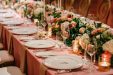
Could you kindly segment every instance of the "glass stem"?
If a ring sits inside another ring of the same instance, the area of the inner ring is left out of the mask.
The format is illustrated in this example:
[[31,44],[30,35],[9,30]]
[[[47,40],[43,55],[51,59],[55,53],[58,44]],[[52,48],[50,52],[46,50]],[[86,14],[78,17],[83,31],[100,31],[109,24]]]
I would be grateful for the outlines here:
[[84,58],[86,61],[86,49],[84,52]]
[[96,55],[94,53],[94,61],[93,61],[95,64],[96,60]]
[[92,54],[91,56],[91,65],[93,61],[92,58]]

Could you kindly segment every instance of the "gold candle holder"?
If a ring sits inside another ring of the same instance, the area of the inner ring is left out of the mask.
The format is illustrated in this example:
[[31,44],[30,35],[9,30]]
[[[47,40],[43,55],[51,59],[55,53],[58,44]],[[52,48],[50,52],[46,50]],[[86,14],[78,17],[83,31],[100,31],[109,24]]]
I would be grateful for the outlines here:
[[110,61],[111,57],[111,54],[107,51],[106,51],[101,55],[103,56],[99,57],[99,60],[98,65],[99,69],[98,70],[102,72],[105,72],[110,70],[111,60]]
[[51,37],[52,35],[52,26],[50,25],[48,25],[48,37]]

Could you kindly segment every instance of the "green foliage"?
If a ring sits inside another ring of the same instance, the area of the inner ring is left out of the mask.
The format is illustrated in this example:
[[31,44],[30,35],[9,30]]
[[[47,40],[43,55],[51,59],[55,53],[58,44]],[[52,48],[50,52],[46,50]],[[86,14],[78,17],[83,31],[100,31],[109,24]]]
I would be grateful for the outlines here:
[[70,46],[72,45],[72,39],[73,41],[76,37],[81,35],[81,33],[79,33],[79,29],[82,27],[85,27],[85,24],[81,22],[79,18],[75,18],[72,20],[78,24],[74,27],[72,29],[71,27],[69,31],[70,37],[65,41],[69,43],[67,43],[69,47]]
[[97,28],[101,27],[102,23],[98,23],[94,22],[96,28]]
[[57,32],[60,32],[60,28],[52,28],[52,34],[55,35],[56,35]]
[[53,11],[52,15],[54,18],[58,18],[61,17],[61,12],[56,12],[56,9],[54,9],[54,13]]

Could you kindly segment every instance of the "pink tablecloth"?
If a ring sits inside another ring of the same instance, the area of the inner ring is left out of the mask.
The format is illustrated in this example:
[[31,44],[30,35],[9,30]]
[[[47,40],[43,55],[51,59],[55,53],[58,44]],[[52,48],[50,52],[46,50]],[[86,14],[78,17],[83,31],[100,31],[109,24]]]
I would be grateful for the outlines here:
[[[21,35],[14,35],[11,33],[11,29],[10,31],[7,26],[5,26],[1,25],[0,28],[2,28],[2,39],[4,46],[5,44],[5,49],[9,49],[7,50],[12,51],[15,59],[16,66],[20,67],[20,68],[23,72],[27,71],[28,75],[43,75],[41,74],[48,75],[54,75],[56,74],[56,70],[50,69],[43,65],[42,63],[44,59],[36,57],[34,53],[35,50],[31,49],[28,49],[28,48],[24,46],[24,42],[19,40],[20,36]],[[88,73],[81,70],[75,70],[69,73],[59,74],[62,75],[83,75],[81,74],[85,75],[88,75]],[[112,69],[108,72],[101,72],[97,71],[92,74],[94,75],[111,75],[109,74],[113,75],[113,69]],[[69,52],[67,51],[62,52],[64,51],[59,51],[58,50],[59,54],[61,53],[62,55],[62,53],[66,54]],[[10,48],[9,47],[11,44],[12,43],[13,46]],[[20,26],[23,27],[24,27],[24,25]],[[11,40],[11,43],[10,42]],[[45,73],[42,73],[43,72]]]

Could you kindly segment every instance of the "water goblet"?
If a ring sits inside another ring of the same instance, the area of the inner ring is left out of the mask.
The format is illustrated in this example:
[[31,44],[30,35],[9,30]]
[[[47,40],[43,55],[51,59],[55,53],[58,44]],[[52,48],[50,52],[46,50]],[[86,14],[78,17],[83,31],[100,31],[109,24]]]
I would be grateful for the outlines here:
[[94,67],[92,58],[93,56],[96,52],[95,46],[90,44],[89,44],[87,48],[87,51],[86,51],[89,56],[91,57],[89,70],[90,73],[94,71],[95,67]]

